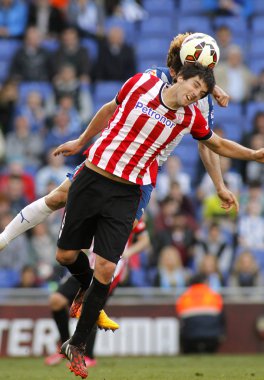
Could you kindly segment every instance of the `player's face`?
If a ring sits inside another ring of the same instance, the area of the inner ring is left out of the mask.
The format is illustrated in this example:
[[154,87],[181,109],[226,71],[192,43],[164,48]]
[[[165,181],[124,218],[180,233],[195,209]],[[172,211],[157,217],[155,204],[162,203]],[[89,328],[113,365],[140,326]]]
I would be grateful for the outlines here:
[[177,83],[176,100],[178,104],[178,106],[186,106],[197,101],[203,97],[207,94],[208,90],[207,86],[203,80],[198,76],[193,77],[186,80],[179,76],[177,79]]

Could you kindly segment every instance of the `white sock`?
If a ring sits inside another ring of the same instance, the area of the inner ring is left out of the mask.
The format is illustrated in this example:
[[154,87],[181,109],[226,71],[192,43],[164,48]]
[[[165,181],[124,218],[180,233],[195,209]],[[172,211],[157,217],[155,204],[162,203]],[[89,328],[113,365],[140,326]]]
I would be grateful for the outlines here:
[[20,211],[20,213],[16,215],[14,219],[6,226],[4,231],[0,235],[0,249],[2,249],[12,240],[29,229],[44,221],[53,211],[46,205],[45,198],[43,197],[34,202],[30,204]]

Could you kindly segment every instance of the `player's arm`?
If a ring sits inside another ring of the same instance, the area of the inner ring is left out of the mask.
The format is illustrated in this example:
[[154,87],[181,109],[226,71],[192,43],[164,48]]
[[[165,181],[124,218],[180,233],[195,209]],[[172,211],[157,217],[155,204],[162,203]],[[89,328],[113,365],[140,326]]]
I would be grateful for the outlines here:
[[253,150],[245,147],[233,141],[226,139],[221,138],[221,137],[214,133],[212,133],[211,137],[206,140],[201,140],[201,142],[216,153],[221,155],[227,157],[234,159],[247,160],[258,161],[256,162],[264,163],[264,148],[257,150]]
[[91,121],[88,125],[85,131],[80,135],[78,139],[72,140],[60,145],[60,146],[55,149],[54,154],[56,156],[62,153],[64,156],[68,156],[73,155],[77,153],[94,137],[104,129],[106,128],[109,121],[118,106],[115,99],[110,102],[105,104],[95,115]]
[[237,212],[239,211],[239,204],[237,199],[235,195],[225,186],[221,171],[220,162],[220,156],[210,149],[203,143],[199,140],[198,146],[200,157],[215,187],[217,194],[221,201],[221,208],[226,209],[224,210],[229,211],[234,207]]
[[123,258],[127,259],[137,253],[141,252],[146,249],[149,248],[150,244],[150,241],[148,232],[146,230],[137,235],[137,241],[125,250],[122,256]]
[[217,85],[215,85],[212,95],[213,95],[215,99],[219,106],[223,107],[227,107],[230,99],[230,97],[222,88]]

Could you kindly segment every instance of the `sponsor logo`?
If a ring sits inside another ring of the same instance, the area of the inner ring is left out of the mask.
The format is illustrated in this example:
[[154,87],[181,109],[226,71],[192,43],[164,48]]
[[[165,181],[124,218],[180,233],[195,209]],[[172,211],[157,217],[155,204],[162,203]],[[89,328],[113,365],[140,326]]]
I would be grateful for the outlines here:
[[135,109],[140,109],[142,113],[147,115],[159,122],[165,126],[169,128],[172,128],[176,126],[177,125],[165,116],[152,109],[151,107],[148,107],[142,103],[143,102],[138,101],[135,106]]

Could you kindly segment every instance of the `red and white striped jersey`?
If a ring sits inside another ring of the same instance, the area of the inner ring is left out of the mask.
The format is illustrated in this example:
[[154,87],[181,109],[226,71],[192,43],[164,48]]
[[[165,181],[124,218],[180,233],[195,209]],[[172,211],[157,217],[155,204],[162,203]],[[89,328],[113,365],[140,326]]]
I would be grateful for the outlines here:
[[197,107],[192,105],[174,110],[168,108],[162,101],[162,90],[167,85],[162,80],[147,73],[140,73],[129,79],[122,87],[116,98],[118,106],[107,127],[102,134],[86,152],[88,160],[99,167],[115,175],[140,185],[155,183],[157,174],[158,160],[158,155],[170,154],[170,143],[177,146],[185,134],[190,133],[196,139],[208,139],[212,133],[206,121]]

